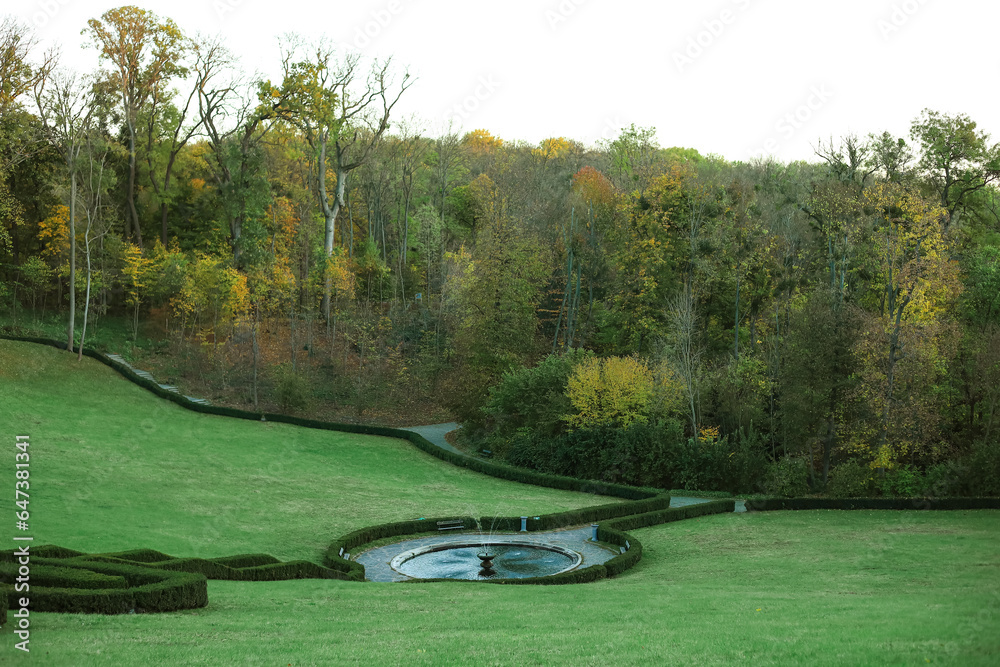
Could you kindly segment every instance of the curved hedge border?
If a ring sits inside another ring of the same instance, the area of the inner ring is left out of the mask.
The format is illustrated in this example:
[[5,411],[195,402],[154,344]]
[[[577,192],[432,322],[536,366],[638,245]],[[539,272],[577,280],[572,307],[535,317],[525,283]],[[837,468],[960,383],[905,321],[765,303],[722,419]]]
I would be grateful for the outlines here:
[[[31,554],[31,607],[33,611],[115,614],[133,612],[160,612],[202,607],[207,604],[207,579],[242,581],[271,581],[306,578],[348,580],[346,575],[306,561],[282,562],[268,554],[250,554],[212,559],[190,558],[175,558],[157,551],[147,549],[101,554],[88,554],[53,545],[35,548]],[[18,566],[12,549],[0,552],[0,589],[5,594],[11,592]]]
[[766,498],[762,499],[747,500],[745,504],[747,511],[798,510],[959,510],[1000,509],[1000,498],[914,498],[910,499],[888,498],[860,498],[848,499],[826,498]]
[[[102,353],[85,347],[83,354],[110,367],[130,381],[162,398],[195,412],[255,421],[268,421],[291,424],[309,428],[390,437],[406,440],[419,449],[437,458],[461,467],[502,479],[546,487],[636,500],[652,498],[662,493],[660,489],[634,487],[623,485],[549,474],[503,465],[472,457],[453,453],[436,446],[415,432],[394,428],[327,422],[273,413],[253,412],[232,408],[194,403],[182,395],[163,389],[156,382],[140,377],[131,370],[115,362]],[[0,339],[46,345],[63,350],[67,349],[67,343],[51,339],[0,335]]]
[[[394,428],[327,422],[272,413],[253,412],[192,402],[184,396],[164,389],[155,382],[144,378],[93,349],[85,349],[83,354],[108,366],[130,381],[162,398],[195,412],[255,421],[269,421],[325,430],[398,438],[409,442],[422,451],[454,465],[502,479],[551,488],[618,497],[635,502],[615,503],[529,518],[527,526],[529,531],[547,530],[577,524],[633,516],[644,516],[647,525],[701,515],[685,508],[669,509],[670,497],[658,489],[636,487],[548,474],[500,464],[448,451],[434,445],[415,432]],[[304,561],[285,563],[259,560],[272,558],[265,555],[236,556],[229,559],[174,559],[158,552],[140,551],[98,555],[98,560],[113,567],[121,563],[142,563],[142,567],[164,571],[190,570],[211,578],[229,578],[235,571],[243,581],[298,576],[318,576],[364,582],[364,566],[342,557],[356,547],[382,538],[436,532],[436,520],[462,520],[466,529],[474,528],[475,520],[469,517],[448,517],[383,524],[348,533],[330,545],[324,559],[325,569]],[[640,560],[642,544],[621,530],[601,526],[598,535],[601,540],[628,547],[626,552],[603,564],[553,576],[514,580],[500,579],[493,582],[511,584],[550,584],[592,581],[621,573]],[[520,517],[482,518],[479,522],[493,530],[520,530]],[[66,343],[50,339],[0,335],[0,339],[40,344],[66,350]]]

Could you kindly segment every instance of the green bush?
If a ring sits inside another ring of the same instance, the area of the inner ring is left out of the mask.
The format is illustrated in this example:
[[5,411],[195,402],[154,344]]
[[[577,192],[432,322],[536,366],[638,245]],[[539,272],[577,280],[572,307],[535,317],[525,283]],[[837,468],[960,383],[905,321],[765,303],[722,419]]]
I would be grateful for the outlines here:
[[[489,398],[483,408],[482,429],[506,437],[520,429],[526,429],[549,438],[561,433],[565,428],[564,416],[570,412],[572,407],[565,393],[568,379],[577,365],[593,353],[580,350],[569,350],[565,354],[548,356],[534,368],[522,368],[504,374],[500,382],[490,389]],[[498,448],[492,451],[504,451]]]
[[995,437],[990,440],[984,438],[974,442],[969,454],[961,459],[961,475],[958,480],[959,492],[964,495],[977,496],[1000,496],[1000,438]]
[[808,463],[804,459],[796,457],[784,457],[768,466],[763,486],[764,494],[785,497],[797,497],[805,495],[810,492]]
[[294,412],[303,410],[308,406],[310,393],[308,382],[288,364],[281,364],[274,368],[275,385],[274,390],[275,400],[284,411]]
[[759,491],[760,480],[765,476],[768,464],[767,449],[761,435],[754,430],[741,431],[733,437],[713,442],[684,438],[682,425],[675,420],[664,420],[656,424],[637,424],[627,428],[604,427],[581,429],[552,438],[542,437],[522,429],[506,438],[503,448],[505,461],[515,466],[533,468],[546,473],[645,487],[723,490],[732,493],[751,493]]
[[926,485],[923,473],[910,466],[905,466],[897,469],[887,470],[883,476],[876,476],[875,481],[877,487],[880,491],[882,496],[908,498],[915,497],[923,493]]
[[875,488],[874,473],[867,464],[852,459],[836,465],[830,472],[827,491],[830,495],[836,498],[851,498],[868,497],[872,495]]

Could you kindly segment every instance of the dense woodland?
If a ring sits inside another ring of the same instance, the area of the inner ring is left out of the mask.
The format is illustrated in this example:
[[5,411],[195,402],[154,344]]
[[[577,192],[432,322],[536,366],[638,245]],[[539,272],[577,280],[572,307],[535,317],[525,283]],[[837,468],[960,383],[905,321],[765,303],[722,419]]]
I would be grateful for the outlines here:
[[485,130],[428,133],[419,120],[397,117],[396,104],[414,82],[400,66],[288,38],[282,43],[281,80],[254,80],[218,40],[188,37],[173,21],[134,7],[120,7],[82,26],[101,62],[100,72],[72,72],[72,54],[41,53],[30,29],[9,18],[0,23],[0,308],[7,335],[58,334],[77,351],[116,326],[129,332],[130,354],[160,365],[171,381],[232,405],[387,422],[442,415],[463,421],[464,446],[512,463],[547,471],[658,487],[781,494],[890,495],[1000,494],[1000,148],[969,116],[922,110],[904,138],[885,133],[820,140],[813,163],[733,162],[689,148],[660,148],[653,128],[631,127],[594,147],[556,136],[534,146],[493,136]]

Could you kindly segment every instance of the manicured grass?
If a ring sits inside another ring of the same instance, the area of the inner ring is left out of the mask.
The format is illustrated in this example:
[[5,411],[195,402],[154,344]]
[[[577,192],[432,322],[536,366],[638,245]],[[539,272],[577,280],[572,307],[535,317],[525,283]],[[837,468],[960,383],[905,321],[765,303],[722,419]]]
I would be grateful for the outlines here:
[[[660,664],[849,665],[920,664],[996,665],[1000,654],[1000,512],[849,512],[821,511],[716,515],[634,531],[644,546],[644,560],[621,577],[585,585],[530,587],[468,583],[380,584],[317,580],[247,583],[210,581],[207,608],[167,614],[108,616],[32,614],[32,658],[44,665],[537,665]],[[507,483],[452,468],[397,441],[194,415],[147,395],[96,364],[81,368],[53,349],[0,342],[0,426],[8,442],[16,432],[31,434],[33,531],[38,539],[88,551],[150,546],[178,556],[267,551],[281,558],[304,557],[315,560],[330,536],[379,521],[460,510],[471,502],[494,507],[502,496],[531,512],[548,512],[606,500]],[[0,633],[0,662],[13,661],[15,639],[9,624]]]
[[454,514],[501,515],[539,514],[610,502],[615,499],[506,482],[446,464],[400,440],[309,429],[274,423],[260,423],[200,414],[185,410],[133,385],[104,365],[41,345],[0,341],[0,425],[3,441],[13,443],[15,434],[30,435],[31,513],[35,543],[54,543],[88,553],[146,547],[179,556],[215,557],[251,552],[267,552],[283,560],[301,558],[320,563],[324,549],[339,535],[375,523]]
[[210,605],[205,609],[161,615],[102,617],[40,614],[35,639],[50,665],[164,664],[316,665],[320,664],[415,665],[683,664],[698,665],[869,665],[904,664],[995,665],[1000,654],[1000,587],[996,511],[923,513],[877,512],[788,512],[712,516],[636,531],[646,548],[643,562],[620,578],[585,585],[544,587],[496,586],[485,584],[352,584],[330,581],[255,583],[209,582]]

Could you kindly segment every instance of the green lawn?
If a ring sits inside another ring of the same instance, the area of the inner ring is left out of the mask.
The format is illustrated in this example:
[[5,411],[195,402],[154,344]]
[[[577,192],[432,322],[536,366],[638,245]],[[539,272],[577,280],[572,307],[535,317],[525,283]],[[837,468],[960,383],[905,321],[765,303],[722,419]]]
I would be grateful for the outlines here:
[[[207,608],[170,614],[114,616],[33,614],[32,659],[43,665],[477,665],[622,664],[997,665],[1000,656],[1000,512],[977,512],[781,512],[712,516],[635,531],[644,544],[644,561],[621,577],[586,585],[535,587],[480,584],[362,584],[325,580],[248,583],[210,581]],[[193,415],[146,394],[95,364],[78,367],[55,350],[0,342],[0,424],[6,441],[23,432],[31,434],[34,532],[37,538],[88,551],[147,546],[181,556],[261,551],[315,560],[330,537],[361,525],[417,515],[459,511],[482,496],[533,512],[555,511],[600,499],[501,482],[449,467],[400,442]],[[10,625],[0,631],[0,663],[17,660]]]

